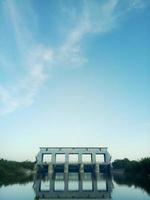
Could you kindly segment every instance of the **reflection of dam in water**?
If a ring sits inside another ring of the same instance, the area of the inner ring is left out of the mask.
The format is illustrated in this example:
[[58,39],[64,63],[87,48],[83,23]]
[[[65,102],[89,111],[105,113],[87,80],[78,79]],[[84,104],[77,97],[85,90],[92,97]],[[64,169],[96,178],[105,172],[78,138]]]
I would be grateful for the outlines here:
[[37,199],[53,199],[60,198],[64,199],[75,198],[82,199],[86,198],[91,199],[111,199],[112,185],[112,181],[110,177],[101,175],[100,174],[95,176],[91,173],[86,173],[82,174],[76,173],[70,173],[66,174],[62,173],[56,173],[49,177],[48,176],[35,178],[34,183],[34,187],[36,198]]

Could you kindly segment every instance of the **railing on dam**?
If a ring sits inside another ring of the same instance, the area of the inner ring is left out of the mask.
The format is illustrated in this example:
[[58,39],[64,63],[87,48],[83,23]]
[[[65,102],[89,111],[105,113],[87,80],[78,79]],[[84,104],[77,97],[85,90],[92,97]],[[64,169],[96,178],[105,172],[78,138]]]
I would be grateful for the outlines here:
[[107,147],[41,147],[39,152],[37,156],[36,157],[36,166],[37,172],[39,172],[47,170],[48,173],[51,174],[56,171],[67,173],[70,171],[78,171],[81,173],[83,173],[89,170],[98,173],[101,171],[109,171],[111,166],[111,158],[109,152],[107,151]]

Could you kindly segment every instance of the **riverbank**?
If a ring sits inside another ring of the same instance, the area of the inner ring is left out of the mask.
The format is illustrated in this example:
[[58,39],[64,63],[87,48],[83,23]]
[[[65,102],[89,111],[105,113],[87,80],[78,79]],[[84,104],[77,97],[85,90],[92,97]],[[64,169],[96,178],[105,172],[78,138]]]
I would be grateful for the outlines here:
[[[112,169],[112,174],[115,176],[119,176],[129,177],[127,178],[133,177],[138,180],[141,179],[147,179],[149,183],[150,177],[150,158],[145,158],[138,161],[130,161],[130,160],[126,158],[121,160],[116,160],[113,162],[112,163],[113,168]],[[26,180],[29,178],[33,177],[34,171],[34,162],[26,161],[23,162],[9,161],[2,159],[0,159],[0,183],[15,182],[13,181],[18,182]]]
[[126,159],[119,160],[115,160],[112,164],[113,167],[112,172],[115,174],[121,175],[128,176],[128,177],[133,176],[137,178],[143,178],[141,179],[145,178],[149,179],[150,177],[150,158],[144,158],[138,161],[132,160],[131,162],[129,159],[125,158]]
[[9,161],[2,159],[0,159],[0,185],[2,184],[22,182],[25,181],[32,179],[33,175],[34,163],[29,161],[19,162],[13,161]]
[[145,191],[150,195],[150,158],[144,158],[138,161],[133,161],[135,160],[130,161],[129,159],[125,158],[126,159],[119,160],[115,160],[112,164],[113,168],[112,171],[112,175],[115,182],[120,185],[127,185],[130,187],[134,185],[136,187],[141,188]]

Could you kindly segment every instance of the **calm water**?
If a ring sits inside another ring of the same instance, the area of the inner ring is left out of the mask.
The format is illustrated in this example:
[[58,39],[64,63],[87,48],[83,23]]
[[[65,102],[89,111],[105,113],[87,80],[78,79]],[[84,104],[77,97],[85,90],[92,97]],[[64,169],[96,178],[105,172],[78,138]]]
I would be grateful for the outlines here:
[[143,182],[142,184],[138,182],[134,183],[130,180],[122,178],[114,177],[113,178],[101,176],[94,177],[89,173],[84,174],[82,177],[75,173],[70,173],[67,177],[60,173],[57,173],[55,176],[50,178],[46,177],[42,177],[34,178],[34,181],[26,183],[21,183],[4,186],[3,184],[0,188],[0,200],[23,200],[46,199],[66,199],[66,198],[70,199],[74,198],[75,199],[104,199],[125,200],[150,200],[150,188],[148,183]]

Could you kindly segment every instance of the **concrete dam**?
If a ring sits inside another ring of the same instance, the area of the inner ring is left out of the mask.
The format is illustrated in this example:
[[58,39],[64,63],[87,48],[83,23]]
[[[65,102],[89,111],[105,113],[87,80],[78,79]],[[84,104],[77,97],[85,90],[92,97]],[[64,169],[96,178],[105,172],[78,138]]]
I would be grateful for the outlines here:
[[100,173],[109,173],[111,169],[111,157],[108,151],[107,152],[107,147],[40,147],[40,150],[36,157],[36,170],[38,174],[46,172],[49,176],[56,172],[62,172],[66,174],[70,172],[76,172],[81,173],[81,174],[85,172]]

